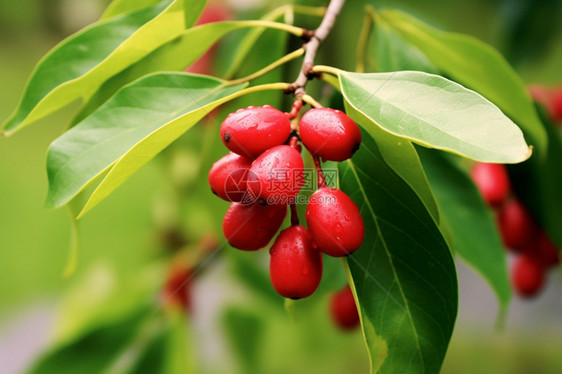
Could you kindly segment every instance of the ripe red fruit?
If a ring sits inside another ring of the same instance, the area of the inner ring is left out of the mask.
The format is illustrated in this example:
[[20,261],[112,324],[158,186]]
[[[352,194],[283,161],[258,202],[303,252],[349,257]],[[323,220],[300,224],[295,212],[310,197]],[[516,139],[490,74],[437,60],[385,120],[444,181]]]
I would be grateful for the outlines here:
[[471,175],[474,182],[480,191],[485,201],[492,206],[498,206],[506,199],[510,191],[510,186],[509,177],[505,166],[500,164],[476,163],[471,170]]
[[322,252],[331,256],[338,257],[346,256],[359,248],[363,241],[364,235],[364,224],[359,210],[355,203],[343,192],[337,189],[329,187],[324,187],[317,190],[310,198],[306,211],[306,218],[309,230],[314,240]]
[[303,143],[313,155],[320,157],[325,160],[342,161],[351,158],[360,145],[362,138],[360,130],[356,123],[343,112],[329,108],[315,108],[306,112],[300,121],[299,128],[299,133]]
[[280,145],[269,149],[260,155],[252,164],[248,178],[247,183],[248,192],[255,198],[261,199],[269,204],[288,204],[293,201],[304,184],[305,180],[303,175],[304,165],[303,160],[299,152],[292,147],[285,145]]
[[342,329],[349,330],[353,329],[359,326],[360,320],[358,312],[352,292],[349,286],[346,286],[345,288],[333,294],[330,300],[330,311],[332,319],[336,325]]
[[[216,22],[225,21],[233,18],[231,10],[222,2],[216,2],[210,1],[203,11],[196,25],[199,25]],[[206,51],[202,56],[188,67],[185,71],[193,73],[211,75],[213,72],[213,62],[217,44],[214,44],[211,48]]]
[[544,266],[548,268],[559,264],[560,260],[560,252],[544,231],[541,230],[538,234],[537,238],[536,249],[536,256]]
[[516,250],[522,250],[529,247],[533,240],[536,231],[536,227],[532,218],[521,202],[517,200],[511,200],[502,206],[498,213],[498,223],[503,242],[508,249]]
[[533,256],[523,255],[517,257],[512,268],[512,281],[515,291],[522,296],[528,297],[536,295],[543,287],[545,279],[545,270],[541,263]]
[[221,126],[220,133],[221,138],[226,147],[235,153],[253,159],[257,158],[260,154],[272,147],[283,144],[288,138],[291,132],[291,128],[290,121],[284,113],[268,105],[261,107],[249,107],[245,109],[241,109],[233,113],[229,114]]
[[170,269],[163,290],[162,299],[163,297],[163,302],[168,303],[171,305],[178,305],[187,310],[191,310],[192,305],[191,298],[191,285],[192,271],[189,267],[181,265],[173,265]]
[[321,252],[317,249],[308,230],[300,225],[294,225],[282,231],[277,238],[270,250],[270,278],[273,286],[278,293],[285,298],[298,299],[310,296],[317,288],[321,280],[323,264]]
[[232,203],[225,215],[223,222],[223,232],[225,237],[231,246],[242,250],[251,251],[257,250],[264,247],[268,244],[280,227],[286,215],[287,207],[277,206],[261,206],[257,204],[247,205],[236,203]]
[[234,153],[229,153],[214,163],[210,170],[208,178],[211,189],[217,196],[224,200],[228,201],[237,202],[246,201],[248,196],[246,188],[246,181],[251,164],[250,160]]

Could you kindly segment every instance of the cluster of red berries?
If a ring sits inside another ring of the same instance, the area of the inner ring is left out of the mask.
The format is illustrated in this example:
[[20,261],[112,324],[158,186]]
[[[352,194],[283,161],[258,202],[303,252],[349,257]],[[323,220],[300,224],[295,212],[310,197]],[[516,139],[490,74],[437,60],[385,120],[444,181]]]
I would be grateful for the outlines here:
[[[327,187],[319,160],[342,161],[351,157],[358,148],[361,141],[361,133],[357,125],[343,112],[327,108],[314,108],[305,113],[293,131],[290,121],[297,116],[303,102],[297,101],[290,113],[284,113],[270,106],[244,108],[230,114],[221,125],[220,134],[222,141],[231,152],[216,162],[210,170],[209,181],[212,191],[221,198],[232,203],[225,215],[223,223],[223,233],[230,245],[241,250],[254,251],[267,246],[282,225],[287,213],[287,207],[291,206],[291,226],[281,231],[270,250],[270,277],[274,288],[283,297],[297,299],[310,296],[319,285],[323,268],[322,253],[337,257],[346,256],[359,248],[364,238],[364,225],[358,206],[343,192],[335,188]],[[308,229],[299,224],[296,209],[297,196],[305,183],[305,172],[299,139],[315,159],[318,188],[307,201],[306,218]]]
[[505,247],[517,256],[511,270],[512,284],[519,295],[528,297],[535,295],[543,288],[547,270],[559,264],[559,252],[544,230],[538,226],[521,201],[510,196],[511,184],[505,166],[497,164],[476,163],[471,170],[472,178],[488,205],[496,210],[498,227]]

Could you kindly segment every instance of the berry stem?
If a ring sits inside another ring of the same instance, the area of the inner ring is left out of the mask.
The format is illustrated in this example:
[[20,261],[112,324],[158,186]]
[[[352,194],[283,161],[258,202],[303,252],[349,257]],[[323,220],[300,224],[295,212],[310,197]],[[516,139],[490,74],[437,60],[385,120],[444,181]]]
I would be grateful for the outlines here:
[[[298,37],[303,37],[309,31],[303,28],[279,22],[275,22],[264,20],[248,20],[246,21],[241,21],[249,26],[254,26],[258,27],[260,26],[273,29],[281,30],[289,33],[294,35]],[[228,23],[233,21],[223,21],[220,23]]]
[[294,304],[295,300],[287,298],[285,298],[284,305],[286,311],[293,322],[296,321],[296,316],[294,308]]
[[300,224],[297,211],[296,204],[292,203],[290,206],[291,212],[291,224],[292,226],[296,226]]
[[339,74],[341,70],[331,67],[320,65],[316,65],[312,70],[313,74],[314,72],[319,79],[329,84],[337,90],[341,91],[339,80]]
[[293,136],[289,141],[289,146],[291,146],[293,148],[298,150],[298,138],[297,136]]
[[286,114],[289,120],[292,120],[297,117],[297,116],[301,109],[303,105],[303,101],[301,100],[295,100],[295,101],[292,106],[290,112]]
[[318,188],[321,188],[326,187],[326,181],[323,172],[319,157],[317,156],[313,156],[314,162],[316,168],[317,174],[317,182]]
[[321,43],[328,35],[335,22],[337,17],[341,10],[346,0],[331,0],[323,19],[320,25],[313,33],[310,40],[304,45],[306,51],[301,70],[296,80],[292,85],[295,97],[298,99],[302,98],[306,94],[305,87],[309,79],[310,74],[314,66],[314,61],[319,47]]
[[226,83],[227,86],[231,86],[247,82],[262,76],[280,66],[290,61],[300,57],[304,54],[304,48],[300,48],[286,55],[261,69],[256,72],[245,77],[239,78],[240,79],[231,80]]
[[302,100],[310,105],[315,108],[323,108],[323,106],[312,97],[310,95],[306,94],[302,96]]

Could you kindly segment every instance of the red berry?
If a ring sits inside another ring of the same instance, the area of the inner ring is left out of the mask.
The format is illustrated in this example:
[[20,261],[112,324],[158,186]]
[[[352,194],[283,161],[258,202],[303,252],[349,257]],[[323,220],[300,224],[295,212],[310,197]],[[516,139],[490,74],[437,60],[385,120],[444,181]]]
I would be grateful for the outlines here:
[[358,312],[352,292],[349,286],[346,286],[345,288],[333,294],[330,300],[330,311],[332,319],[339,328],[349,330],[353,329],[359,326],[360,320]]
[[286,215],[287,207],[277,206],[262,206],[257,204],[245,205],[237,203],[232,203],[225,215],[223,222],[223,232],[225,237],[231,246],[242,250],[253,251],[264,247],[268,244],[280,227]]
[[523,255],[517,257],[512,268],[512,282],[515,290],[519,295],[527,297],[536,295],[543,287],[545,279],[545,270],[541,263],[533,256]]
[[287,145],[280,145],[269,149],[260,155],[252,164],[248,178],[247,185],[248,191],[253,197],[265,201],[269,204],[288,204],[293,201],[298,194],[305,181],[303,175],[304,165],[303,160],[299,152],[295,149]]
[[220,133],[221,138],[226,147],[235,153],[253,159],[257,158],[260,154],[272,147],[283,144],[288,138],[291,132],[291,125],[289,120],[284,113],[270,106],[267,105],[263,107],[249,107],[245,109],[241,109],[233,113],[229,114],[221,126]]
[[[221,2],[212,2],[210,1],[203,11],[197,23],[199,25],[216,22],[225,21],[233,18],[230,9]],[[190,65],[185,71],[193,73],[211,75],[213,72],[213,62],[217,44],[214,44],[211,48],[206,51],[201,57]]]
[[181,265],[173,265],[170,269],[163,291],[163,301],[172,305],[175,304],[180,306],[187,310],[191,310],[192,303],[191,302],[191,291],[192,271],[189,267]]
[[359,248],[363,241],[364,235],[364,224],[359,210],[355,203],[343,192],[337,189],[329,187],[324,187],[317,190],[310,198],[306,211],[306,218],[309,230],[314,240],[322,252],[331,256],[338,257],[346,256]]
[[362,138],[360,129],[354,121],[343,112],[329,108],[314,108],[305,113],[300,121],[299,128],[299,133],[303,143],[312,154],[325,160],[342,161],[351,158],[360,145]]
[[556,265],[560,263],[560,252],[544,231],[541,230],[538,235],[537,240],[536,247],[536,256],[545,267],[549,268]]
[[562,122],[562,89],[557,90],[552,96],[549,108],[552,120],[552,121],[557,122]]
[[532,218],[521,202],[517,200],[512,200],[502,206],[498,213],[498,224],[504,245],[509,249],[518,251],[529,247],[532,243],[536,231],[536,227]]
[[508,174],[505,166],[500,164],[476,163],[471,170],[471,175],[473,180],[487,204],[494,206],[500,205],[507,197],[510,191],[510,184]]
[[224,200],[228,201],[237,202],[246,201],[248,197],[246,186],[246,181],[251,164],[250,160],[234,153],[229,153],[214,163],[210,170],[208,178],[211,189],[217,196]]
[[317,288],[321,280],[323,264],[321,252],[315,247],[310,234],[303,226],[296,225],[283,230],[277,238],[270,250],[270,278],[273,286],[278,293],[285,298],[298,299],[310,296]]

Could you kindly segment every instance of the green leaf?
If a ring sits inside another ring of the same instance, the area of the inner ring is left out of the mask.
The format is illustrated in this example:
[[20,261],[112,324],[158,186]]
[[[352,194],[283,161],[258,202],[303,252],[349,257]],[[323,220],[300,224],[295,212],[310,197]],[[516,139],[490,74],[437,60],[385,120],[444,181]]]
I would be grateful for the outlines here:
[[[157,73],[141,79],[124,88],[92,115],[54,141],[50,146],[47,157],[47,165],[49,181],[49,193],[47,199],[47,205],[52,207],[64,204],[77,194],[87,183],[112,165],[129,151],[135,145],[159,128],[184,116],[189,122],[184,126],[186,130],[209,112],[204,106],[239,90],[243,86],[223,87],[224,81],[203,76],[178,73],[173,74]],[[173,139],[158,139],[169,144]],[[162,148],[159,143],[156,148]]]
[[424,172],[423,168],[413,144],[408,140],[395,136],[390,133],[383,130],[371,119],[358,111],[346,101],[346,113],[357,123],[375,139],[384,160],[416,193],[422,201],[436,222],[440,223],[439,211],[434,197]]
[[[346,114],[352,118],[357,123],[375,139],[379,147],[381,153],[386,163],[413,189],[429,211],[435,222],[439,223],[440,219],[437,204],[434,198],[419,158],[413,144],[408,140],[395,136],[381,128],[373,120],[354,108],[344,96],[344,102]],[[333,82],[334,87],[341,90],[339,79]]]
[[493,104],[478,94],[442,77],[421,72],[406,71],[406,72],[364,74],[344,72],[340,72],[340,84],[346,101],[356,110],[362,113],[386,131],[424,146],[444,150],[483,162],[514,163],[523,161],[529,157],[531,152],[524,139],[520,129]]
[[8,135],[78,99],[87,101],[106,80],[146,56],[152,51],[176,38],[185,28],[183,0],[176,0],[171,3],[167,0],[143,10],[95,24],[63,41],[40,61],[30,79],[17,109],[4,125],[4,132]]
[[372,373],[438,373],[447,349],[456,317],[458,296],[455,266],[450,252],[438,228],[422,203],[408,185],[385,164],[377,146],[371,137],[364,133],[363,144],[352,160],[340,164],[340,184],[359,207],[366,226],[365,238],[361,248],[348,257],[350,275],[359,305],[363,331],[370,356]]
[[105,10],[99,20],[104,20],[128,13],[131,13],[154,5],[162,0],[113,0],[108,6]]
[[462,84],[478,92],[494,103],[520,126],[528,138],[530,144],[539,148],[539,152],[544,152],[547,141],[546,136],[529,95],[524,84],[500,53],[488,45],[474,38],[465,35],[445,32],[437,30],[406,14],[395,10],[383,10],[375,16],[375,21],[384,23],[389,25],[397,31],[408,41],[424,53],[435,66],[443,73]]
[[143,310],[142,313],[134,313],[87,331],[69,343],[54,347],[40,358],[27,373],[29,374],[73,374],[77,373],[88,374],[97,374],[102,373],[128,344],[142,324],[147,311]]
[[246,93],[272,89],[283,90],[288,84],[273,84],[241,90],[243,85],[227,86],[224,81],[208,77],[183,73],[157,73],[141,79],[125,87],[89,117],[54,141],[50,146],[47,157],[47,168],[49,180],[48,206],[55,207],[66,203],[104,171],[109,171],[89,198],[81,214],[92,208],[122,183],[137,170],[196,123],[213,109],[221,104]]
[[467,172],[454,163],[451,159],[435,151],[419,148],[418,151],[434,194],[438,202],[443,220],[447,222],[452,235],[453,249],[487,281],[494,291],[499,301],[501,309],[505,311],[510,301],[512,292],[508,277],[506,253],[498,233],[495,220]]
[[154,319],[152,326],[149,325],[144,334],[140,334],[127,350],[123,351],[120,358],[113,367],[103,374],[150,374],[154,373],[177,374],[200,373],[196,366],[195,348],[190,345],[188,333],[190,333],[185,311],[181,309],[167,310],[160,320]]
[[374,58],[373,64],[378,72],[389,72],[405,70],[414,70],[437,74],[437,70],[423,53],[417,48],[411,44],[407,43],[397,32],[384,23],[375,23],[374,34],[374,38],[371,38],[372,42],[373,56],[368,59]]
[[177,39],[163,46],[104,83],[88,101],[73,121],[74,124],[85,118],[111,97],[121,87],[149,73],[165,71],[166,72],[181,71],[194,62],[217,41],[228,33],[245,28],[264,28],[277,29],[280,24],[258,21],[227,21],[201,25],[184,31]]

